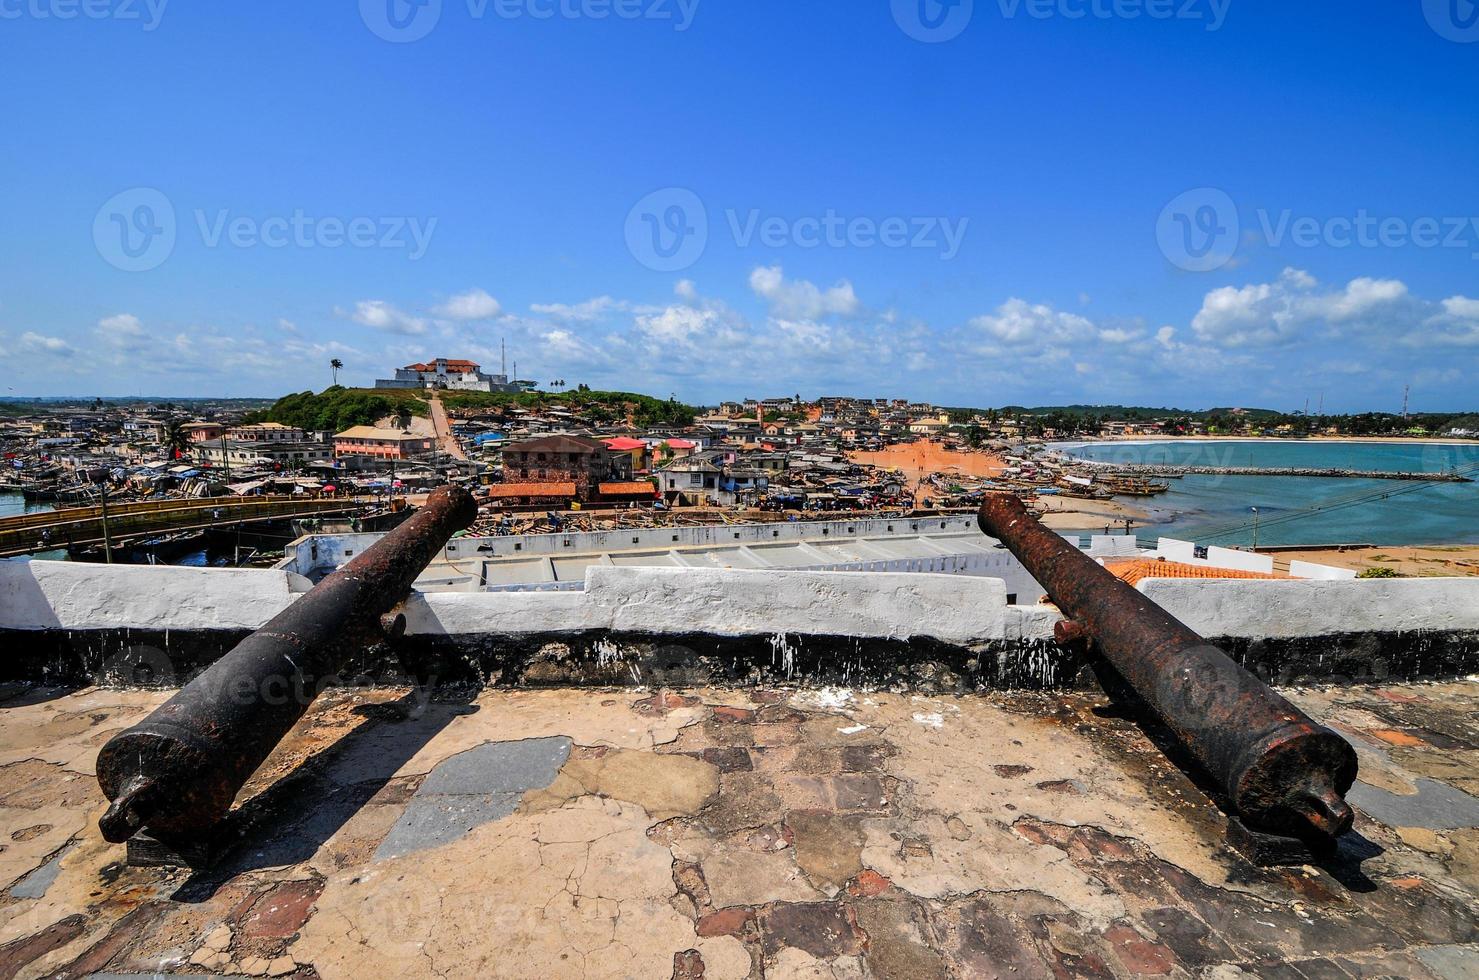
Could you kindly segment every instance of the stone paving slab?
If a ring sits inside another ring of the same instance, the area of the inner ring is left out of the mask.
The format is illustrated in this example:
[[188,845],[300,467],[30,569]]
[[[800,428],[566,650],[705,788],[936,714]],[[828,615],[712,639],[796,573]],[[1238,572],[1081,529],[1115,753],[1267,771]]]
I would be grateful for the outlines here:
[[1322,867],[1255,868],[1224,842],[1225,817],[1121,710],[1099,695],[1006,694],[949,698],[834,690],[487,691],[433,700],[391,688],[326,693],[245,789],[227,829],[238,843],[213,870],[130,869],[95,830],[104,803],[90,769],[100,743],[164,698],[164,693],[12,690],[0,701],[0,978],[190,976],[333,978],[370,976],[726,978],[1132,977],[1467,978],[1479,976],[1479,816],[1468,803],[1479,789],[1479,681],[1287,691],[1291,699],[1353,741],[1362,763],[1356,830]]

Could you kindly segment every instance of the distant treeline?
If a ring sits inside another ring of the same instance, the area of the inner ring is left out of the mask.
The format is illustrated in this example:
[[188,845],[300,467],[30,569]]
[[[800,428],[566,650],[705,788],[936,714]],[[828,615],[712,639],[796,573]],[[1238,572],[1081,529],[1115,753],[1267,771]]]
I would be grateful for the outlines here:
[[333,386],[320,393],[308,391],[285,396],[264,411],[248,413],[244,421],[249,424],[268,421],[310,430],[342,431],[357,425],[370,425],[380,419],[398,414],[403,407],[412,415],[427,415],[428,407],[413,390],[387,389],[382,390],[356,389]]
[[[600,423],[619,423],[627,418],[629,412],[638,426],[691,424],[698,410],[672,399],[666,401],[635,393],[593,391],[585,388],[566,392],[488,393],[444,390],[440,397],[447,410],[514,407],[533,408],[568,407],[584,419]],[[352,389],[336,386],[319,393],[303,392],[286,396],[264,411],[249,413],[246,422],[272,421],[305,429],[341,431],[356,425],[367,425],[405,411],[418,416],[426,416],[429,410],[422,389]]]
[[664,400],[636,393],[599,391],[581,386],[574,390],[555,393],[550,392],[494,393],[452,391],[442,392],[442,402],[448,409],[509,407],[536,408],[565,407],[594,422],[610,424],[624,421],[630,413],[637,426],[692,424],[699,410],[672,398]]
[[1117,406],[1071,406],[1030,408],[1011,406],[999,409],[947,409],[953,423],[966,424],[979,415],[991,422],[1011,420],[1021,423],[1030,433],[1039,434],[1046,429],[1099,435],[1105,423],[1161,421],[1166,432],[1173,434],[1188,432],[1196,422],[1207,433],[1240,431],[1246,427],[1267,431],[1285,429],[1295,435],[1313,435],[1332,429],[1348,435],[1441,434],[1454,430],[1479,431],[1479,415],[1472,413],[1413,413],[1406,417],[1393,413],[1325,414],[1284,413],[1268,409],[1233,409],[1220,408],[1198,411]]

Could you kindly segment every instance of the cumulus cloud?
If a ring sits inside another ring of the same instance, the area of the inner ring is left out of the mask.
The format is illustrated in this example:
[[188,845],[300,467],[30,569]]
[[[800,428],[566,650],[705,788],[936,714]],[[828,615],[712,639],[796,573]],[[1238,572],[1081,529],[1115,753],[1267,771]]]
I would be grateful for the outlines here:
[[412,316],[403,312],[388,302],[380,300],[367,300],[358,302],[353,311],[347,314],[352,321],[363,326],[395,333],[411,335],[423,334],[427,331],[428,325],[425,319]]
[[604,295],[574,304],[553,303],[547,304],[532,304],[530,308],[535,313],[565,322],[593,322],[613,312],[628,308],[627,304]]
[[993,313],[975,317],[969,321],[969,326],[989,342],[1010,347],[1033,347],[1041,350],[1093,338],[1098,332],[1092,321],[1080,315],[1057,310],[1046,304],[1031,304],[1021,299],[1012,298],[999,306]]
[[1342,288],[1322,289],[1318,281],[1306,271],[1288,268],[1276,282],[1217,288],[1205,296],[1202,307],[1192,320],[1192,329],[1202,341],[1229,348],[1276,346],[1307,338],[1313,333],[1338,334],[1342,327],[1400,330],[1412,326],[1408,287],[1399,280],[1356,278]]
[[491,319],[499,314],[502,308],[498,300],[482,289],[477,288],[453,296],[432,310],[435,315],[448,319],[460,321],[470,321]]
[[27,331],[19,337],[19,348],[24,353],[38,353],[59,354],[71,352],[73,348],[67,341],[59,337],[43,335],[32,331]]
[[830,315],[851,315],[858,312],[861,305],[850,282],[844,279],[834,286],[824,290],[807,280],[786,280],[781,266],[758,267],[752,271],[749,282],[753,293],[768,301],[772,315],[796,319],[814,319]]

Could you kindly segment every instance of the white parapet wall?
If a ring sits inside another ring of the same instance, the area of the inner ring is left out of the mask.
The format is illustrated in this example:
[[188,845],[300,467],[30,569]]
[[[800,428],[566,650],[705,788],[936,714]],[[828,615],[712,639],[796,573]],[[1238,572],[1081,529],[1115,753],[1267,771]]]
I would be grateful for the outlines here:
[[1006,586],[1000,579],[933,574],[594,567],[587,571],[586,588],[579,592],[489,593],[436,593],[415,595],[406,607],[409,634],[544,633],[589,630],[660,634],[696,633],[729,636],[796,634],[903,639],[921,635],[964,646],[1004,638],[1007,630]]
[[[752,570],[601,566],[589,568],[584,592],[442,592],[413,594],[406,607],[410,633],[426,635],[544,634],[606,630],[658,634],[706,633],[725,636],[799,634],[902,639],[928,636],[953,644],[1048,639],[1059,614],[1051,605],[1007,605],[1006,583],[997,578],[912,573]],[[307,581],[286,571],[0,561],[0,630],[238,630],[259,628],[306,590]],[[1479,632],[1479,578],[1448,579],[1246,580],[1147,579],[1138,586],[1145,595],[1206,636],[1277,639],[1344,633]]]
[[42,561],[0,561],[0,628],[23,630],[170,629],[257,629],[310,585],[298,576],[281,570],[196,568],[179,566],[141,566]]
[[1146,579],[1138,585],[1143,593],[1193,629],[1210,637],[1286,638],[1345,633],[1401,633],[1419,631],[1479,631],[1479,578],[1433,578],[1427,579],[1301,580],[1230,580]]

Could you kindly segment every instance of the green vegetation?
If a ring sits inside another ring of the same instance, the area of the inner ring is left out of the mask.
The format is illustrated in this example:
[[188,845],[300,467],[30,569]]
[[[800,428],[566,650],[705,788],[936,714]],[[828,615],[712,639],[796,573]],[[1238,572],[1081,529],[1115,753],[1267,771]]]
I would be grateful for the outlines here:
[[245,420],[247,424],[268,421],[310,430],[330,430],[338,432],[357,425],[369,425],[382,418],[398,415],[403,408],[413,415],[426,416],[429,409],[417,390],[409,389],[350,389],[334,385],[318,395],[310,391],[285,396],[264,411],[250,413]]
[[1375,567],[1366,569],[1360,572],[1357,577],[1361,579],[1390,579],[1403,577],[1399,572],[1392,568],[1386,567]]
[[636,424],[642,426],[669,424],[674,425],[690,425],[698,412],[696,408],[671,399],[663,400],[635,393],[596,391],[583,388],[557,393],[532,391],[513,394],[452,391],[443,392],[440,399],[448,410],[510,407],[535,408],[566,407],[597,423],[611,423],[623,421],[630,411]]

